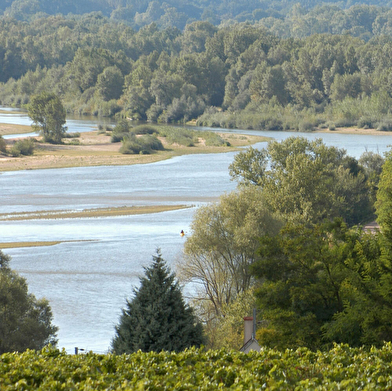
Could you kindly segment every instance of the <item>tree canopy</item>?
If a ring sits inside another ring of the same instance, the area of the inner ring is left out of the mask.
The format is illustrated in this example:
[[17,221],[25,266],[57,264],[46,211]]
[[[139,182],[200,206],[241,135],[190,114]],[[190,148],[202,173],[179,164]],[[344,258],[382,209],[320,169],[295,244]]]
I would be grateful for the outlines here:
[[346,155],[345,150],[334,147],[328,147],[319,139],[311,141],[301,137],[290,137],[280,142],[274,141],[268,143],[268,147],[261,150],[251,148],[236,155],[233,162],[230,166],[230,173],[233,179],[237,179],[242,186],[255,185],[261,187],[264,202],[274,211],[280,214],[283,220],[316,223],[328,218],[341,217],[350,225],[361,223],[372,217],[373,212],[365,170],[359,164],[357,160]]
[[58,96],[51,93],[43,92],[40,94],[32,97],[30,104],[28,106],[28,115],[34,121],[33,129],[40,132],[46,142],[60,143],[66,132],[66,127],[62,126],[66,123],[66,112]]
[[135,289],[133,299],[127,301],[126,307],[122,312],[119,324],[115,327],[116,333],[112,343],[112,350],[117,354],[134,352],[141,350],[145,352],[150,351],[181,351],[192,346],[200,346],[204,341],[202,327],[195,316],[191,307],[185,304],[180,287],[178,283],[158,251],[149,267],[145,268],[145,276],[140,279],[140,287]]
[[56,345],[57,341],[56,337],[57,327],[52,325],[53,316],[47,299],[36,299],[34,295],[28,292],[28,287],[25,279],[21,277],[9,268],[10,257],[0,251],[0,355],[3,353],[17,351],[21,352],[27,349],[34,349],[39,350],[49,344]]

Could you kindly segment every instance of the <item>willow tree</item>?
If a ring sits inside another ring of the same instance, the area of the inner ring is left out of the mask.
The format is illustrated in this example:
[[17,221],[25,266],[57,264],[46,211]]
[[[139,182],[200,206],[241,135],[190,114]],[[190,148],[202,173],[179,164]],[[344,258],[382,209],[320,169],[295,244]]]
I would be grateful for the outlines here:
[[252,286],[252,278],[250,272],[250,267],[254,262],[258,245],[258,237],[268,233],[274,236],[279,230],[282,224],[265,205],[263,201],[260,189],[256,187],[250,187],[240,191],[221,196],[220,202],[207,205],[198,209],[191,226],[191,233],[184,246],[184,259],[179,266],[181,277],[199,287],[195,300],[212,306],[216,315],[221,315],[223,306],[233,301],[238,295],[247,291]]

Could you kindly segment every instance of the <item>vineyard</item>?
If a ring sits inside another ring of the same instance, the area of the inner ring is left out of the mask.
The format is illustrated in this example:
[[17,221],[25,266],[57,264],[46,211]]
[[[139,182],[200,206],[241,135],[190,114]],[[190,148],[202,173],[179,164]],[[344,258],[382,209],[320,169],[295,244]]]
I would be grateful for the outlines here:
[[22,353],[5,353],[0,358],[0,390],[156,390],[216,390],[220,389],[249,390],[263,389],[272,390],[392,390],[392,344],[388,343],[379,349],[351,348],[345,345],[337,345],[329,352],[312,352],[304,348],[282,352],[265,348],[259,353],[253,352],[247,355],[236,351],[191,349],[181,353],[159,352],[144,353],[140,352],[130,355],[100,355],[92,353],[81,355],[71,355],[52,348],[46,348],[39,352],[29,351]]

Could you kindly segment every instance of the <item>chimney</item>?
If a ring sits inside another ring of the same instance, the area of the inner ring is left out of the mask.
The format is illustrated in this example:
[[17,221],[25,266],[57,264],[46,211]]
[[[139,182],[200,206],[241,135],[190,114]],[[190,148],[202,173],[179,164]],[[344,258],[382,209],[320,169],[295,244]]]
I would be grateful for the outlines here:
[[252,340],[253,332],[253,317],[244,317],[244,346],[251,338]]

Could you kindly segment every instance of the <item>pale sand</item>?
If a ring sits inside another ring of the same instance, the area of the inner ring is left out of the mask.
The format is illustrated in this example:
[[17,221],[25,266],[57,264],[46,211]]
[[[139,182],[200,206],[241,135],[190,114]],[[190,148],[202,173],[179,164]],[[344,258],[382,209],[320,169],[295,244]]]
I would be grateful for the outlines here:
[[[110,143],[110,136],[102,134],[93,131],[82,133],[79,138],[80,145],[67,145],[72,139],[64,139],[65,144],[57,145],[37,142],[33,156],[13,157],[0,155],[0,171],[10,171],[32,169],[40,169],[74,167],[89,166],[116,165],[125,165],[155,162],[177,156],[186,154],[205,153],[215,153],[232,151],[241,146],[251,145],[257,142],[268,141],[269,138],[249,135],[227,134],[222,134],[225,140],[229,141],[232,147],[211,147],[205,146],[203,141],[192,147],[184,147],[176,145],[168,145],[163,138],[161,141],[166,149],[150,155],[133,155],[121,154],[119,151],[122,143]],[[15,138],[6,140],[9,148],[16,140]]]

